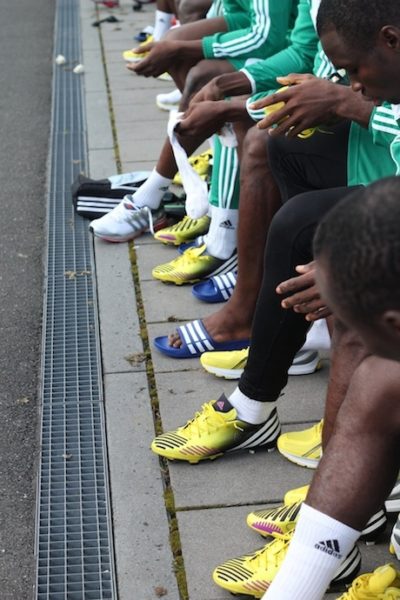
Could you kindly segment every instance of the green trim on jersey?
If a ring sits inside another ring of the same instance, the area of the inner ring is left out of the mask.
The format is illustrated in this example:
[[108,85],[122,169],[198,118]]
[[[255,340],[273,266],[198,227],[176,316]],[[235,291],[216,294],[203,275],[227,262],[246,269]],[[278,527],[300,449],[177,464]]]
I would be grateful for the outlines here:
[[308,73],[312,71],[318,45],[318,38],[311,15],[311,6],[309,0],[299,0],[298,5],[298,14],[292,31],[290,37],[290,45],[281,51],[266,59],[246,67],[242,69],[252,83],[253,91],[258,92],[271,90],[276,88],[276,78],[291,73]]
[[400,175],[400,120],[399,115],[395,113],[392,106],[388,103],[384,103],[383,105],[375,108],[372,113],[369,125],[369,128],[374,140],[377,149],[383,146],[389,149],[390,155],[390,159],[395,172],[391,174]]
[[204,56],[209,59],[238,59],[245,60],[249,58],[265,58],[283,49],[287,43],[287,35],[290,27],[294,0],[235,0],[223,0],[224,15],[228,28],[228,32],[214,34],[203,38],[202,45]]

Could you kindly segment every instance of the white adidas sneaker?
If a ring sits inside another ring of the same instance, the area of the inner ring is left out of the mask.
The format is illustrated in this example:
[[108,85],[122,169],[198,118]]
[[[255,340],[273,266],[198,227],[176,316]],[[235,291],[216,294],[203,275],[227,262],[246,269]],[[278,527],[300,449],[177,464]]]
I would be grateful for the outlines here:
[[153,234],[153,223],[162,217],[163,211],[159,209],[153,211],[148,207],[139,208],[133,204],[131,195],[127,195],[123,199],[115,208],[101,218],[94,220],[90,223],[90,229],[95,236],[110,242],[126,242],[134,239],[144,232],[150,230]]

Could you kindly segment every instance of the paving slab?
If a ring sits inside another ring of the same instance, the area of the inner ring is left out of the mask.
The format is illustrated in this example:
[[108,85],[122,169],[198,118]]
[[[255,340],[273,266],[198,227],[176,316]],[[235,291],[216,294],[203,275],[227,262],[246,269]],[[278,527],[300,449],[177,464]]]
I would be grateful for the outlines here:
[[[172,322],[172,327],[174,327],[173,319],[179,319],[179,321],[186,321],[198,318],[203,318],[210,314],[210,305],[195,300],[192,295],[191,290],[191,286],[185,286],[180,289],[180,302],[177,308],[175,304],[176,291],[171,295],[168,290],[169,286],[157,281],[153,280],[151,281],[143,281],[141,284],[142,296],[144,303],[146,316],[146,320],[150,323],[166,321]],[[171,303],[168,299],[173,298]]]
[[103,373],[120,373],[132,371],[144,371],[146,367],[143,352],[143,344],[140,335],[139,319],[137,313],[136,300],[127,245],[112,244],[96,239],[95,244],[95,249],[100,326],[102,343]]
[[121,375],[106,375],[104,382],[105,388],[107,424],[114,528],[116,562],[118,582],[119,600],[153,600],[157,597],[156,588],[163,588],[168,591],[168,598],[174,600],[179,598],[176,581],[172,568],[173,555],[170,548],[168,523],[163,496],[163,487],[158,458],[149,451],[149,446],[154,435],[153,419],[148,399],[147,376],[141,372]]
[[96,179],[100,179],[107,178],[111,174],[115,174],[117,170],[116,164],[115,149],[111,144],[109,148],[97,149],[91,148],[89,143],[89,173],[91,178]]

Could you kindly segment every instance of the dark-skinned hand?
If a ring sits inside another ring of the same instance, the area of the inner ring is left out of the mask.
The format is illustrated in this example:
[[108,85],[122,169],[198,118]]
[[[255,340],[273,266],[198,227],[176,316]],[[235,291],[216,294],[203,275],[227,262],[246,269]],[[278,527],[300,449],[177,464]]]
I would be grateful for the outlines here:
[[287,296],[281,301],[281,306],[286,309],[293,309],[295,312],[304,314],[307,321],[315,321],[326,317],[332,314],[330,310],[322,300],[315,280],[315,260],[305,265],[300,265],[295,268],[300,275],[287,280],[279,284],[276,290],[278,294]]

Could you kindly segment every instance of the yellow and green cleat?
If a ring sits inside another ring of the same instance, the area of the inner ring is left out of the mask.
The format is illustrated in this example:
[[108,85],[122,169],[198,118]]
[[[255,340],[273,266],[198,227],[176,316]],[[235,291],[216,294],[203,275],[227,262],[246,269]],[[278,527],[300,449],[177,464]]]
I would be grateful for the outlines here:
[[225,261],[207,254],[206,245],[204,244],[199,247],[189,248],[181,255],[169,262],[155,267],[152,271],[152,276],[157,279],[167,283],[172,283],[179,285],[196,282],[209,275],[215,270],[222,265]]
[[155,239],[167,245],[174,245],[176,246],[194,239],[199,236],[207,233],[209,228],[210,218],[206,215],[198,219],[192,219],[188,216],[184,216],[182,220],[175,224],[157,231],[154,235]]
[[156,437],[152,443],[151,448],[155,453],[170,460],[181,460],[194,464],[206,459],[212,460],[228,452],[262,450],[260,449],[271,450],[275,448],[280,429],[280,424],[275,408],[266,421],[258,425],[249,424],[238,419],[236,411],[223,394],[219,399],[205,403],[190,421],[173,431],[162,434]]

